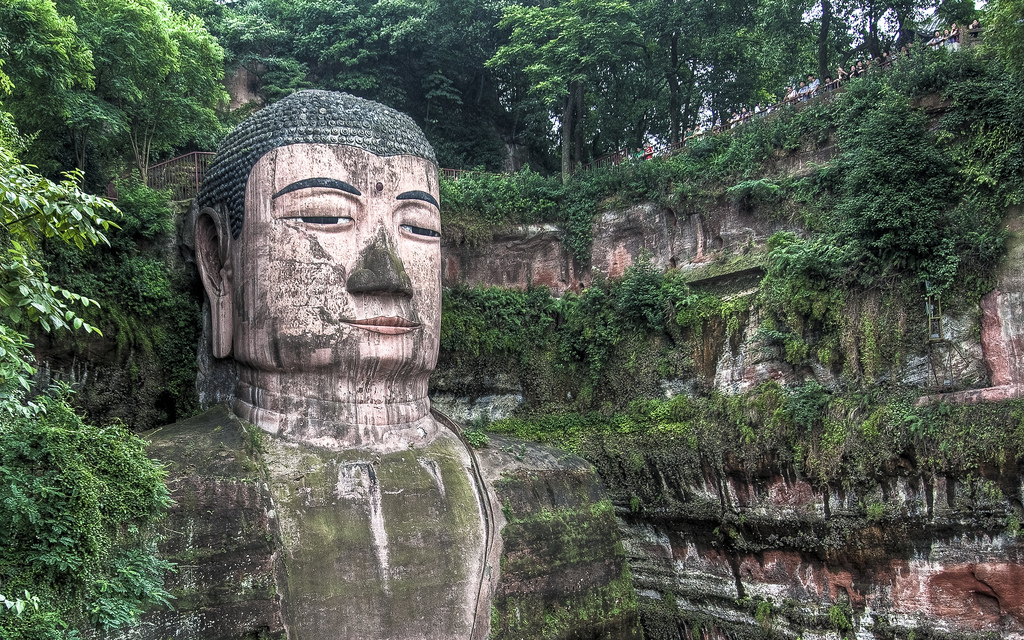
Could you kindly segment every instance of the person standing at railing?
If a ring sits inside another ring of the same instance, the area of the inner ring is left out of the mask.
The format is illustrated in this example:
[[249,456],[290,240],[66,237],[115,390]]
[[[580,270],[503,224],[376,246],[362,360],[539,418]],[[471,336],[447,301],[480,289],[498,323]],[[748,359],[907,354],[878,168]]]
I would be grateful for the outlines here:
[[797,100],[801,102],[807,100],[809,93],[808,87],[805,82],[801,81],[799,87],[797,91]]
[[820,82],[813,74],[808,76],[808,86],[807,97],[810,97],[816,94],[820,86]]

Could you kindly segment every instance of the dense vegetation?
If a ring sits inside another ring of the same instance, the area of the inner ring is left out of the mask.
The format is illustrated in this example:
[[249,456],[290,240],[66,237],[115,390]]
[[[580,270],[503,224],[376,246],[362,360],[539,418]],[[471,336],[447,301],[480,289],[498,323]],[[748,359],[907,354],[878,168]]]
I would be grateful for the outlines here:
[[[640,201],[655,201],[678,210],[709,210],[724,204],[804,227],[807,234],[778,233],[766,245],[719,257],[723,267],[762,265],[766,272],[754,294],[689,283],[690,272],[660,272],[642,260],[617,281],[598,280],[582,292],[553,299],[545,289],[456,288],[445,293],[439,382],[486,379],[498,372],[513,372],[527,400],[515,417],[489,426],[491,430],[558,444],[614,469],[629,456],[658,451],[667,437],[685,444],[695,458],[680,466],[693,469],[697,461],[770,459],[793,465],[822,482],[852,482],[879,472],[888,460],[912,449],[925,472],[965,472],[1019,453],[1018,405],[953,410],[911,406],[920,389],[903,387],[893,374],[925,346],[924,297],[932,293],[956,313],[970,313],[980,296],[992,289],[994,270],[1004,248],[1003,215],[1024,201],[1024,122],[1015,106],[1023,99],[1021,87],[999,61],[967,52],[906,60],[890,72],[854,82],[832,100],[781,113],[694,145],[681,155],[590,172],[563,188],[528,173],[503,180],[485,176],[450,184],[447,231],[474,242],[473,219],[502,224],[558,219],[554,212],[593,211]],[[772,384],[733,397],[709,391],[719,358],[745,341],[811,380],[788,391]],[[806,172],[790,173],[785,158],[793,150],[835,145],[831,160]],[[663,400],[662,380],[688,380],[698,396]],[[933,93],[943,98],[941,111],[926,111],[919,101]],[[588,239],[567,234],[568,241],[589,255]],[[832,372],[828,387],[814,381],[813,370]],[[486,390],[455,385],[449,390],[472,395]],[[637,497],[644,504],[659,499],[654,494]]]
[[100,331],[83,318],[96,301],[52,283],[39,254],[44,243],[72,247],[68,251],[84,251],[87,245],[107,244],[106,235],[117,227],[101,215],[118,216],[112,204],[78,190],[79,173],[68,173],[59,183],[51,182],[19,162],[15,154],[25,143],[4,113],[0,113],[0,224],[3,229],[0,289],[3,317],[0,327],[0,518],[7,534],[0,558],[0,636],[14,640],[54,639],[75,636],[89,624],[114,628],[136,620],[144,604],[167,603],[161,577],[170,565],[156,557],[154,525],[169,502],[163,469],[145,456],[144,442],[118,423],[99,428],[84,423],[69,405],[65,390],[51,389],[30,399],[27,395],[32,367],[27,338],[34,325],[48,331]]
[[[497,3],[475,0],[442,3],[413,0],[244,0],[226,3],[209,0],[13,0],[0,7],[0,56],[13,91],[3,102],[24,132],[37,135],[27,158],[49,174],[72,167],[82,168],[95,188],[130,167],[138,170],[184,149],[210,150],[246,109],[232,115],[221,109],[227,97],[219,81],[225,76],[238,98],[269,102],[302,88],[342,90],[383,102],[411,114],[424,129],[444,167],[496,169],[525,162],[541,172],[569,168],[607,153],[653,141],[674,142],[693,124],[719,121],[740,106],[771,102],[811,72],[826,77],[838,65],[896,50],[938,25],[965,24],[981,13],[964,0],[775,0],[700,2],[693,0],[579,0]],[[996,0],[986,12],[985,25],[996,27],[992,41],[1012,64],[1020,0]]]
[[84,627],[115,628],[137,620],[144,605],[168,603],[162,575],[171,566],[156,556],[156,522],[170,502],[161,466],[145,456],[145,443],[121,425],[99,428],[83,423],[62,396],[42,399],[38,412],[20,416],[5,410],[0,415],[0,519],[5,523],[6,539],[0,553],[0,591],[6,598],[26,603],[17,609],[0,611],[0,636],[10,640],[48,640],[68,637]]

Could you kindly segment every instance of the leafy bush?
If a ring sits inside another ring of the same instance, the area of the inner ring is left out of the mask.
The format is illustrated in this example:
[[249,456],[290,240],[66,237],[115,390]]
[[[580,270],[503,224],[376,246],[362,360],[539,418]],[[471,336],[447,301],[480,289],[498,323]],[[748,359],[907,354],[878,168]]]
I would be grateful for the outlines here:
[[0,636],[10,640],[63,637],[62,630],[91,623],[103,628],[113,628],[136,621],[144,605],[168,603],[169,594],[162,587],[162,573],[171,567],[155,555],[155,525],[170,502],[162,468],[145,456],[145,443],[118,425],[100,428],[84,424],[62,396],[42,399],[42,412],[32,415],[0,414],[0,520],[6,524],[5,544],[0,548],[0,584],[8,597],[29,590],[38,600],[39,608],[26,608],[23,616],[0,615]]
[[133,174],[130,178],[118,182],[118,207],[124,215],[120,225],[124,234],[119,237],[153,241],[159,237],[171,234],[174,230],[174,213],[170,204],[172,197],[171,190],[159,191],[148,188]]
[[[102,306],[92,309],[85,317],[104,331],[105,336],[117,344],[120,357],[126,359],[129,353],[144,366],[137,374],[138,385],[130,391],[148,394],[138,399],[146,403],[146,413],[122,417],[133,426],[146,428],[158,426],[191,415],[197,408],[195,388],[196,367],[195,353],[200,327],[200,292],[192,267],[178,264],[179,258],[167,250],[171,245],[168,236],[174,233],[174,215],[166,193],[152,190],[136,182],[122,183],[119,203],[125,215],[122,227],[109,233],[110,246],[96,246],[79,253],[51,242],[46,247],[47,268],[54,281],[98,300]],[[169,397],[157,408],[154,386]],[[76,402],[84,402],[87,394],[83,394]]]
[[616,308],[623,319],[649,331],[658,331],[664,327],[665,314],[665,299],[663,291],[663,274],[651,264],[649,253],[643,253],[636,263],[628,267],[622,279],[614,289]]

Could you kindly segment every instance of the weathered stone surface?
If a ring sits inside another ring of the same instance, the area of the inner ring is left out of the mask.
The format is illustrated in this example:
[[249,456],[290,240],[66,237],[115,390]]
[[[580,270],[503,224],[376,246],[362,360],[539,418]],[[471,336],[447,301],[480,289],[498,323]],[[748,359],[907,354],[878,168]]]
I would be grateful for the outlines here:
[[174,610],[158,610],[144,615],[141,625],[117,637],[142,639],[191,638],[209,640],[231,640],[260,637],[269,639],[286,637],[277,584],[278,550],[274,510],[256,445],[260,439],[253,425],[244,425],[222,405],[197,417],[147,433],[149,455],[167,464],[169,489],[175,502],[165,521],[160,555],[177,564],[177,570],[164,577],[169,591],[174,597]]
[[485,607],[477,617],[477,595],[488,592],[491,572],[497,572],[497,557],[488,558],[488,533],[481,512],[481,499],[472,478],[470,455],[452,433],[425,446],[380,454],[358,449],[336,451],[268,437],[265,461],[281,534],[284,608],[289,638],[418,638],[457,639],[486,637],[489,609]]
[[229,95],[228,110],[234,110],[252,103],[261,104],[262,100],[257,92],[259,77],[245,66],[241,66],[229,73],[225,77],[225,86]]
[[[820,490],[795,474],[775,475],[737,469],[724,476],[710,475],[701,486],[666,487],[661,515],[620,513],[625,544],[640,601],[647,637],[676,638],[678,630],[702,623],[726,634],[732,630],[757,637],[774,634],[824,638],[838,630],[834,616],[841,611],[859,637],[876,637],[897,634],[996,632],[1007,638],[1024,636],[1024,595],[1020,586],[1024,568],[1024,544],[1005,530],[1004,514],[1012,511],[1011,500],[984,490],[989,478],[963,482],[951,477],[891,476],[872,487]],[[771,602],[770,614],[754,615],[757,602]],[[875,516],[864,516],[864,504],[876,505]],[[994,480],[1007,481],[1014,471],[1006,470]]]
[[563,231],[553,225],[535,225],[496,232],[491,243],[476,248],[448,243],[443,246],[443,282],[446,287],[458,284],[496,286],[525,289],[529,286],[548,286],[556,296],[569,291],[578,291],[591,283],[595,271],[612,278],[618,278],[645,253],[649,256],[653,265],[661,270],[676,267],[684,270],[696,268],[727,255],[735,255],[755,245],[761,245],[775,232],[783,230],[799,231],[795,225],[746,211],[735,205],[725,203],[703,212],[678,212],[649,203],[603,212],[596,217],[592,230],[591,269],[581,269],[562,244]]
[[479,247],[447,245],[443,246],[443,285],[450,286],[461,284],[468,286],[484,285],[524,289],[530,286],[548,286],[557,296],[571,290],[579,291],[583,280],[580,269],[562,243],[563,232],[555,225],[530,225],[496,233],[492,243]]
[[467,396],[453,396],[449,394],[434,394],[431,398],[432,405],[461,423],[470,424],[482,422],[485,424],[510,417],[513,412],[523,403],[523,396],[519,394],[487,395],[474,398]]
[[[471,479],[473,463],[454,433],[434,440],[429,446],[384,454],[358,450],[334,451],[264,435],[255,427],[240,421],[223,405],[190,420],[151,432],[150,454],[168,464],[176,505],[169,514],[161,554],[180,565],[167,579],[176,610],[147,613],[140,626],[109,637],[155,640],[169,638],[241,640],[252,638],[463,638],[492,636],[503,638],[640,638],[631,578],[612,511],[591,465],[553,449],[496,436],[479,457],[479,470],[504,508],[487,514],[492,527],[501,528],[507,551],[500,557],[486,557],[478,509],[484,504]],[[502,576],[494,599],[483,599],[484,612],[465,609],[481,588],[492,589],[500,569]],[[473,623],[484,625],[482,635],[472,630]]]
[[1024,260],[1024,214],[1019,207],[1010,211],[1007,224],[1008,238],[1007,244],[1008,252],[999,270],[995,289],[984,296],[981,302],[981,328],[980,347],[982,354],[972,353],[976,361],[982,362],[987,369],[991,387],[921,397],[918,403],[996,401],[1020,397],[1024,388],[1024,275],[1021,270]]
[[631,574],[626,562],[612,508],[591,465],[581,459],[550,448],[492,435],[489,446],[478,452],[483,473],[501,505],[503,548],[500,579],[495,596],[491,638],[497,639],[548,638],[585,640],[590,638],[641,639]]

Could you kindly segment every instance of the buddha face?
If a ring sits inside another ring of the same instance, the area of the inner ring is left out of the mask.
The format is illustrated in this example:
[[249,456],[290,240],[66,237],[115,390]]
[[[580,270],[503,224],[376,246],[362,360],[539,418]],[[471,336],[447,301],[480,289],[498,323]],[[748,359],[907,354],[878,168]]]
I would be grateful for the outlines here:
[[[440,312],[440,224],[437,168],[429,161],[413,156],[380,157],[354,147],[325,144],[294,144],[272,150],[258,160],[248,177],[245,195],[245,216],[240,237],[230,243],[226,289],[230,290],[229,313],[214,313],[215,344],[221,331],[221,344],[230,344],[234,359],[254,369],[275,372],[340,370],[344,376],[365,379],[423,377],[435,367],[438,347]],[[218,321],[230,324],[230,337],[222,335],[228,326],[216,327]]]

